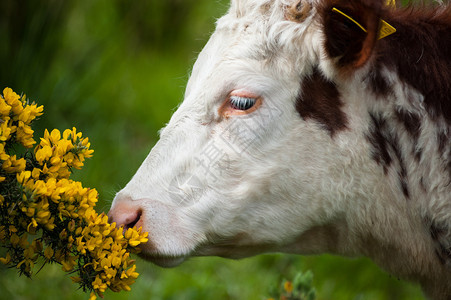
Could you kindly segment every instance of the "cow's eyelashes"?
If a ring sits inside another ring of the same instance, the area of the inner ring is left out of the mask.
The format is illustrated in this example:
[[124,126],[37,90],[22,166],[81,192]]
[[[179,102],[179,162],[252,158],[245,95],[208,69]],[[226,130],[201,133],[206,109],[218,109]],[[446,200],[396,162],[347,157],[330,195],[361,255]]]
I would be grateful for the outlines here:
[[262,103],[262,97],[248,91],[241,89],[232,91],[225,99],[223,103],[218,110],[219,115],[227,118],[233,116],[246,115],[251,113],[258,109]]
[[234,95],[231,95],[229,99],[231,107],[234,109],[239,110],[243,110],[243,111],[247,110],[251,108],[256,104],[257,100],[256,98],[247,97],[243,97]]

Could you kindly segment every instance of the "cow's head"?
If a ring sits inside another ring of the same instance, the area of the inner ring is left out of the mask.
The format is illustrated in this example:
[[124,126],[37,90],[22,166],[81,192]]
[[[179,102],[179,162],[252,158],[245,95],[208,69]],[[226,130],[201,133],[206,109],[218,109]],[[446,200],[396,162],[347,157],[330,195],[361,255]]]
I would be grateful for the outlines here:
[[372,1],[248,0],[232,0],[229,12],[217,22],[217,28],[196,61],[186,90],[185,99],[161,133],[161,138],[127,186],[117,194],[109,214],[113,221],[126,226],[138,226],[149,232],[149,242],[143,246],[143,256],[163,266],[177,265],[189,256],[212,255],[237,258],[269,251],[311,253],[326,251],[339,251],[339,237],[349,225],[345,218],[352,200],[363,198],[376,190],[378,171],[364,171],[363,166],[371,163],[365,135],[355,129],[365,122],[359,113],[365,104],[350,86],[353,79],[370,63],[372,49],[377,39],[380,6]]

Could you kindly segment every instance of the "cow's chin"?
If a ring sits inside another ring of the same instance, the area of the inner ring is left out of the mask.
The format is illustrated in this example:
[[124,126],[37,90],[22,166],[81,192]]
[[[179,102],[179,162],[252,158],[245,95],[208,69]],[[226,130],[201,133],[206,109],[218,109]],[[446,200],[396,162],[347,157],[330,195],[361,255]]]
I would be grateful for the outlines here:
[[231,247],[223,248],[211,247],[213,248],[203,249],[197,251],[191,255],[183,256],[166,256],[157,254],[153,254],[142,252],[138,255],[142,258],[160,267],[167,268],[171,268],[176,267],[181,264],[185,261],[191,256],[195,257],[204,256],[216,256],[231,259],[240,259],[252,256],[266,252],[265,249],[251,249],[249,248],[245,249],[238,247],[237,248]]
[[172,239],[168,239],[162,241],[155,236],[148,241],[148,242],[139,246],[140,248],[139,257],[152,263],[158,266],[166,268],[170,268],[178,266],[186,260],[191,256],[191,251],[187,248],[187,244],[180,244],[180,240],[177,239],[172,236]]
[[150,254],[143,252],[142,252],[138,255],[142,258],[160,267],[167,268],[172,268],[177,266],[184,262],[187,258],[188,257],[182,256],[163,256]]
[[175,267],[179,265],[185,261],[190,255],[183,252],[176,253],[172,253],[166,249],[166,250],[161,249],[159,250],[153,245],[149,241],[145,244],[140,245],[140,251],[138,255],[139,257],[156,265],[160,267],[169,268]]
[[232,259],[240,259],[268,252],[271,252],[275,250],[273,246],[268,244],[250,245],[237,245],[223,242],[218,244],[201,244],[196,246],[194,251],[188,252],[185,254],[172,255],[161,249],[161,252],[157,250],[155,246],[149,243],[142,245],[139,255],[142,258],[160,267],[169,268],[178,266],[191,257],[214,256]]

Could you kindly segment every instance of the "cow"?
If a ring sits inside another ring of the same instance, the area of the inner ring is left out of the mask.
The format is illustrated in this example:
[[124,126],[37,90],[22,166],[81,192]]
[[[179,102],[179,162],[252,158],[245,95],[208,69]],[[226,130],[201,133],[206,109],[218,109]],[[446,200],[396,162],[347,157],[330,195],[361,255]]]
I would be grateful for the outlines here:
[[160,134],[160,138],[129,183],[116,195],[109,213],[110,220],[126,228],[137,226],[150,233],[149,242],[142,246],[142,257],[160,266],[172,268],[192,256],[218,256],[235,259],[270,252],[305,254],[330,253],[347,256],[366,256],[397,277],[418,282],[429,299],[451,299],[451,5],[440,3],[402,6],[377,0],[232,0],[228,12],[217,21],[216,28],[194,64],[183,101]]

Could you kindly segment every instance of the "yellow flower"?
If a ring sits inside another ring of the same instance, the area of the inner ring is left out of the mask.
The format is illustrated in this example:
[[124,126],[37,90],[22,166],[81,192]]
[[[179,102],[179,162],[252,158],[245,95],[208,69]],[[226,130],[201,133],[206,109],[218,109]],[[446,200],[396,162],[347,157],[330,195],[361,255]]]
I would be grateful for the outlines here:
[[36,148],[35,157],[37,161],[41,164],[45,161],[52,157],[53,153],[52,148],[51,149],[50,145],[46,145],[41,148]]
[[117,271],[117,269],[111,268],[107,268],[105,271],[105,276],[107,279],[111,279],[116,277]]
[[47,130],[45,130],[44,138],[48,140],[49,140],[52,145],[56,145],[60,139],[61,137],[60,131],[57,129],[53,129],[50,134],[49,134]]
[[108,257],[103,258],[100,263],[100,266],[105,269],[109,268],[111,265],[112,257],[110,256],[111,257],[106,258]]
[[31,234],[35,234],[36,233],[36,229],[38,226],[38,225],[35,219],[33,218],[31,218],[32,221],[28,224],[27,228],[27,232]]
[[5,171],[9,173],[15,173],[24,171],[26,166],[26,160],[23,158],[17,159],[16,155],[13,155],[6,160],[4,161],[2,166]]
[[36,253],[37,252],[41,252],[43,248],[43,246],[42,241],[38,240],[34,240],[32,243],[32,246]]
[[81,236],[76,238],[77,251],[81,253],[82,254],[86,254],[86,250],[85,243],[83,241],[83,236],[82,238]]
[[134,265],[126,271],[127,278],[131,278],[136,279],[139,275],[140,274],[136,272],[136,265]]
[[42,105],[38,107],[36,104],[31,104],[33,105],[26,105],[21,113],[18,118],[18,120],[23,122],[23,123],[28,125],[29,124],[38,116],[42,115],[43,113],[43,107]]
[[141,235],[141,227],[138,231],[134,228],[130,228],[126,231],[125,236],[125,238],[129,240],[129,245],[132,245],[130,246],[135,247],[142,243],[146,243],[148,240],[147,236],[148,234],[149,233],[145,233]]
[[0,141],[4,142],[5,141],[9,140],[10,137],[13,130],[9,125],[9,121],[10,119],[9,117],[5,117],[1,119],[0,120]]
[[42,171],[41,170],[37,168],[33,168],[32,175],[33,179],[39,179],[39,177]]
[[30,246],[29,247],[25,249],[24,253],[24,257],[27,259],[28,259],[32,260],[37,258],[38,256],[38,255],[35,251],[34,247]]
[[36,209],[33,207],[22,207],[22,212],[23,212],[29,217],[33,217],[35,214]]
[[31,172],[29,171],[23,171],[21,172],[16,174],[16,178],[19,183],[23,184],[30,178],[31,174]]
[[49,260],[53,257],[54,253],[54,251],[51,247],[47,247],[44,251],[44,256]]
[[51,218],[49,222],[45,224],[45,228],[49,230],[53,230],[56,226],[53,222],[54,222],[54,218]]
[[121,257],[119,256],[113,256],[112,258],[111,265],[115,268],[119,268],[122,262]]
[[68,226],[68,230],[71,232],[72,232],[74,231],[76,227],[75,220],[73,219],[69,222]]
[[80,132],[77,133],[76,128],[74,127],[71,129],[73,130],[67,129],[63,132],[63,138],[66,139],[70,140],[71,138],[73,143],[76,143],[77,139],[81,139],[82,135],[82,133]]
[[140,229],[132,228],[123,233],[123,228],[109,223],[107,215],[97,213],[94,208],[99,196],[95,189],[84,188],[80,182],[69,179],[72,170],[81,168],[86,158],[92,157],[92,151],[88,138],[84,138],[75,128],[64,130],[62,134],[59,130],[46,131],[33,151],[27,150],[18,155],[10,144],[17,143],[28,149],[35,144],[31,122],[43,113],[43,107],[27,101],[25,95],[21,97],[8,88],[0,96],[0,162],[1,170],[0,182],[15,180],[16,191],[0,195],[0,206],[7,215],[0,215],[0,242],[14,251],[1,258],[0,262],[15,266],[22,273],[31,276],[33,267],[39,256],[44,259],[44,263],[55,262],[59,263],[64,271],[79,274],[71,278],[85,290],[91,291],[90,300],[102,295],[108,288],[116,292],[123,290],[130,290],[130,286],[139,275],[136,271],[135,261],[130,258],[130,253],[139,251],[135,247],[148,241],[147,234]]
[[97,298],[96,294],[93,292],[91,292],[90,295],[89,300],[96,300]]
[[72,271],[77,263],[76,261],[78,257],[79,256],[70,256],[65,259],[66,260],[61,261],[63,271],[68,272]]
[[28,239],[28,235],[29,234],[25,233],[20,237],[19,244],[22,248],[27,248],[29,245]]
[[98,275],[97,275],[95,279],[92,283],[93,288],[98,291],[103,292],[105,292],[107,285],[102,281]]
[[19,95],[15,93],[12,89],[7,87],[3,91],[3,97],[7,104],[12,106],[16,106],[20,104],[20,103],[18,104],[20,97]]
[[35,194],[40,195],[46,195],[48,191],[46,183],[42,180],[36,180],[38,181],[31,182],[31,181],[27,183],[27,187],[35,193]]
[[29,125],[25,124],[23,121],[19,121],[16,130],[16,140],[20,143],[25,147],[30,149],[32,145],[36,143],[33,138],[33,134],[34,132]]
[[291,281],[285,281],[284,285],[284,289],[287,293],[291,293],[293,290],[293,285]]
[[4,148],[5,146],[5,144],[4,143],[0,143],[0,160],[4,160],[2,161],[9,159],[10,156],[6,153]]
[[11,235],[10,241],[12,246],[17,246],[20,242],[20,237],[16,234],[15,233]]
[[2,98],[0,94],[0,116],[8,116],[10,114],[11,106],[7,104],[3,97]]
[[9,252],[7,253],[5,258],[1,257],[0,258],[0,263],[5,264],[3,265],[8,265],[11,261],[11,256]]

